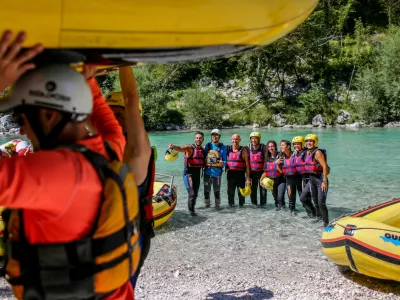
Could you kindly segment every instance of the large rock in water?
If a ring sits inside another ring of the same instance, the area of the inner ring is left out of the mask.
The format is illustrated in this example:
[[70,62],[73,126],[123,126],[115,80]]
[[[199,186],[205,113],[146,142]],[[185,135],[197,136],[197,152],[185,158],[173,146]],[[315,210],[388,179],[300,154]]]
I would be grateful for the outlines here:
[[350,121],[351,115],[348,111],[341,109],[339,112],[337,119],[337,124],[345,124],[349,119]]
[[312,125],[315,126],[325,125],[325,121],[322,115],[320,114],[316,115],[312,120]]
[[275,115],[272,117],[277,126],[283,127],[282,126],[286,125],[286,121],[287,123],[286,119],[282,118],[281,115],[282,114],[279,114]]
[[0,133],[7,134],[14,134],[19,132],[19,127],[14,121],[11,115],[9,114],[0,114]]

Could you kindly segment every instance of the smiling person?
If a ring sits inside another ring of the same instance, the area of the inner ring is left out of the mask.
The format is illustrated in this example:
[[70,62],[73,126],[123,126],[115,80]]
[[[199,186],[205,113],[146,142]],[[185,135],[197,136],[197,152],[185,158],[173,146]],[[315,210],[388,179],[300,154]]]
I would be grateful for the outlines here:
[[269,140],[267,143],[267,156],[265,160],[265,166],[264,171],[265,171],[260,180],[260,185],[265,177],[273,179],[274,181],[272,193],[275,203],[276,210],[278,211],[285,207],[285,198],[284,200],[285,194],[286,184],[283,175],[281,171],[278,167],[278,165],[283,163],[283,155],[277,151],[277,143],[273,140]]
[[[326,152],[318,148],[319,140],[317,135],[313,134],[308,134],[305,138],[307,151],[305,159],[305,170],[310,176],[310,180],[302,194],[300,199],[309,210],[315,215],[318,210],[325,228],[329,223],[328,209],[326,205],[326,201],[328,190],[328,179],[329,169],[327,162]],[[306,197],[308,187],[311,191],[311,197],[316,204],[315,209],[310,200]]]
[[175,150],[179,152],[184,152],[184,170],[183,174],[185,186],[188,192],[188,207],[189,211],[192,216],[196,216],[195,210],[196,200],[197,199],[201,181],[201,172],[205,165],[205,160],[204,149],[202,145],[204,138],[204,134],[201,132],[196,132],[194,139],[194,144],[186,145],[182,147],[171,144],[169,144],[169,149]]
[[221,132],[217,129],[213,129],[211,132],[211,141],[205,145],[204,153],[206,158],[205,164],[204,177],[204,194],[205,206],[206,208],[210,207],[210,198],[211,186],[214,190],[215,204],[215,209],[220,209],[221,202],[220,193],[221,183],[221,179],[223,171],[223,167],[226,165],[226,161],[227,157],[226,148],[223,143],[220,142]]
[[243,207],[245,201],[245,197],[240,193],[240,189],[243,189],[247,186],[251,185],[250,175],[249,158],[249,152],[247,147],[240,146],[241,139],[239,134],[233,134],[231,139],[232,145],[227,147],[227,189],[229,206],[234,208],[234,204],[235,190],[237,189],[239,200],[239,207]]
[[266,189],[260,184],[260,180],[263,173],[267,149],[265,145],[261,143],[261,134],[258,132],[253,132],[250,134],[249,155],[250,175],[252,188],[251,195],[251,200],[253,207],[257,207],[257,189],[259,189],[260,199],[260,208],[266,208]]
[[84,76],[69,66],[56,64],[39,67],[33,70],[34,65],[21,77],[22,72],[17,67],[24,55],[17,56],[26,35],[20,35],[10,44],[10,35],[6,32],[0,40],[0,84],[11,84],[16,80],[10,95],[0,103],[0,112],[14,111],[14,118],[19,125],[21,134],[26,134],[35,148],[35,153],[26,156],[14,157],[0,161],[0,185],[2,192],[0,196],[0,205],[12,209],[3,214],[6,225],[6,278],[12,286],[17,299],[39,298],[44,299],[134,299],[133,288],[128,278],[135,273],[140,259],[139,229],[137,225],[139,216],[138,194],[136,181],[128,166],[121,163],[125,141],[120,126],[105,101],[104,97],[93,97],[92,92],[100,89],[92,77],[88,83]]
[[299,185],[301,185],[301,177],[298,176],[296,168],[296,163],[295,158],[291,150],[291,146],[290,141],[286,140],[282,140],[280,144],[280,150],[283,155],[283,163],[278,165],[278,169],[282,172],[285,178],[288,198],[289,198],[289,207],[291,214],[297,214],[296,203],[296,190]]

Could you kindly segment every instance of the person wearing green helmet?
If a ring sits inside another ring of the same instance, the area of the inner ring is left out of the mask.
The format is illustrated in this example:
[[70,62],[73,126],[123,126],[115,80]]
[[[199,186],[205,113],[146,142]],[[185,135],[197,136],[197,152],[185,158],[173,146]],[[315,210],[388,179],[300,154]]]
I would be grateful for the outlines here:
[[[326,201],[328,190],[328,181],[329,167],[327,164],[327,160],[326,151],[318,148],[318,144],[319,140],[317,135],[313,134],[308,134],[305,139],[307,150],[305,157],[305,171],[310,174],[310,180],[301,195],[300,199],[307,209],[311,211],[315,216],[319,211],[320,218],[316,219],[318,221],[322,220],[325,228],[329,223],[328,209],[326,205]],[[311,197],[315,204],[315,208],[311,201],[306,197],[309,189],[311,192]]]
[[258,132],[253,132],[250,134],[249,155],[250,177],[252,184],[251,201],[254,208],[256,208],[258,203],[257,198],[257,191],[259,188],[260,200],[260,207],[265,209],[266,205],[266,189],[260,184],[260,180],[263,173],[267,148],[264,144],[261,143],[261,134]]

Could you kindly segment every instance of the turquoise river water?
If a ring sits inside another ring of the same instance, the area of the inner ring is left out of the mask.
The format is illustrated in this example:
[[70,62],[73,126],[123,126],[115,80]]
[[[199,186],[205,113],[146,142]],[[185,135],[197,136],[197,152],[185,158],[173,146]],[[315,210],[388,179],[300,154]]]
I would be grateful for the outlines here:
[[[311,131],[319,135],[319,146],[328,150],[328,163],[331,168],[331,172],[329,177],[330,183],[327,201],[331,218],[372,205],[380,203],[400,196],[400,138],[400,129],[393,129],[375,128],[371,129],[350,130],[334,129],[315,129]],[[177,161],[170,163],[164,160],[164,153],[170,143],[181,145],[193,142],[194,132],[161,132],[150,134],[151,144],[157,147],[159,156],[156,167],[156,172],[175,175],[175,183],[178,188],[178,202],[177,210],[187,210],[187,194],[182,180],[183,160],[182,152]],[[278,144],[283,139],[291,140],[293,136],[300,135],[304,136],[311,132],[307,129],[260,129],[263,143],[271,139],[276,140]],[[229,144],[232,133],[239,133],[242,137],[242,145],[248,144],[248,138],[252,128],[223,129],[221,140],[224,144]],[[226,175],[224,173],[222,187],[222,205],[227,205],[226,182]],[[272,195],[268,192],[267,201],[267,209],[272,209]],[[202,186],[199,193],[198,206],[203,203],[203,189]],[[205,142],[210,141],[210,131],[205,131]],[[298,200],[297,204],[302,212],[303,211]],[[249,196],[246,200],[246,204],[250,203]]]
[[[400,196],[400,129],[392,129],[375,128],[371,129],[350,130],[332,129],[311,130],[319,136],[319,146],[328,150],[328,161],[331,171],[329,178],[330,183],[327,201],[331,218],[336,217],[342,213],[348,213],[365,207],[383,202]],[[157,147],[159,156],[156,166],[156,172],[175,176],[174,183],[178,188],[178,203],[176,211],[187,211],[187,193],[182,181],[183,159],[183,152],[177,161],[170,163],[164,160],[164,153],[170,143],[177,145],[182,145],[193,142],[194,132],[180,132],[158,132],[149,134],[151,144]],[[260,129],[263,144],[270,139],[276,140],[278,144],[283,139],[291,140],[293,136],[300,135],[304,136],[311,131],[306,129]],[[248,137],[253,128],[221,129],[222,134],[221,141],[228,145],[232,134],[239,133],[242,137],[242,146],[249,143]],[[227,205],[226,182],[226,173],[223,176],[221,196],[223,206]],[[267,200],[267,209],[272,209],[272,196],[268,191]],[[198,206],[203,204],[203,189],[201,185],[198,201]],[[205,131],[205,142],[210,141],[210,131]],[[5,136],[0,138],[0,144],[12,139]],[[300,210],[304,211],[297,199],[297,204]],[[249,196],[246,200],[246,204],[250,204]]]

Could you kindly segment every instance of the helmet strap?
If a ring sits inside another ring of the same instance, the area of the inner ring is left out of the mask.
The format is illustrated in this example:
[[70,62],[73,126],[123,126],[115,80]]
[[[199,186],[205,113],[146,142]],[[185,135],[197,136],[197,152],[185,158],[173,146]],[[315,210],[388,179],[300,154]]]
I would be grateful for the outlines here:
[[40,148],[46,150],[54,149],[60,145],[58,139],[61,132],[62,132],[66,125],[71,119],[71,114],[63,113],[62,118],[47,135],[43,131],[42,127],[39,120],[39,109],[34,108],[30,108],[30,109],[24,112],[30,124],[30,125],[38,140],[40,145]]

